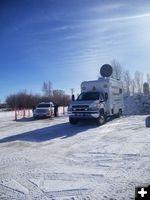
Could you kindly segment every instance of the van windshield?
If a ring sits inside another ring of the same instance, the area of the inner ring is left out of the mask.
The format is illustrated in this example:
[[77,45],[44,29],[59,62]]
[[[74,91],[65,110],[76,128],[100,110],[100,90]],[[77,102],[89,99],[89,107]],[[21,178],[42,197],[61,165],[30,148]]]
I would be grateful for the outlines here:
[[50,104],[40,104],[36,107],[41,108],[46,107],[50,107]]
[[86,93],[82,93],[78,96],[77,100],[79,101],[88,100],[99,100],[100,94],[99,92],[84,92]]

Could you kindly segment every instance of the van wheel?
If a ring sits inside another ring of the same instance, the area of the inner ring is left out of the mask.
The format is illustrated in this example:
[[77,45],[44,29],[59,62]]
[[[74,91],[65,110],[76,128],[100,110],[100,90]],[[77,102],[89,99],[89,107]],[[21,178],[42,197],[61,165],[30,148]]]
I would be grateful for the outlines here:
[[119,111],[117,115],[117,116],[119,119],[122,115],[122,109],[119,109]]
[[103,114],[101,114],[96,120],[96,122],[97,126],[101,126],[101,125],[105,124],[106,120],[106,116]]
[[73,124],[74,125],[78,123],[78,120],[77,119],[69,118],[70,125],[71,124]]

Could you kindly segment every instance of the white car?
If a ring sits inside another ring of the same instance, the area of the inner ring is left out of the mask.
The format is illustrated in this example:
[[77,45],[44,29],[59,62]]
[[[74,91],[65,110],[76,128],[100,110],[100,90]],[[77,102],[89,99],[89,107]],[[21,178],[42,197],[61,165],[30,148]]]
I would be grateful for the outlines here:
[[34,119],[46,117],[50,117],[51,115],[54,116],[54,103],[52,102],[42,102],[41,104],[40,102],[33,112],[33,117]]

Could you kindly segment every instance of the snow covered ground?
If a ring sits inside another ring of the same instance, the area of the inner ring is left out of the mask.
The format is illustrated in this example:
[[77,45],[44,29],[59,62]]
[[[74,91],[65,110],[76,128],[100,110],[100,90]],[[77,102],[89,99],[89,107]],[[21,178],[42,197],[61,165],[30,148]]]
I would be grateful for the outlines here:
[[150,128],[145,128],[145,123],[146,115],[140,115],[124,117],[118,119],[110,120],[104,125],[98,128],[93,122],[84,122],[74,126],[69,124],[67,116],[56,118],[52,120],[48,119],[43,119],[34,121],[30,118],[18,119],[18,121],[14,121],[14,112],[0,112],[0,200],[30,200],[34,199],[39,200],[46,200],[50,199],[55,200],[125,200],[134,199],[135,191],[135,186],[141,186],[150,184]]

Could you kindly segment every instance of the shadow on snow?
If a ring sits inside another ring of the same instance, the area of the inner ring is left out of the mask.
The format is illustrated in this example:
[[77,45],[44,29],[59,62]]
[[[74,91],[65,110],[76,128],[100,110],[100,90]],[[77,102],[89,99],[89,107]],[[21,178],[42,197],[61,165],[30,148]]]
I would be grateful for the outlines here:
[[97,125],[89,124],[83,124],[81,123],[77,125],[72,125],[67,122],[68,123],[63,123],[50,126],[34,130],[20,134],[15,135],[3,138],[4,139],[0,139],[0,143],[4,143],[8,142],[19,141],[38,142],[42,142],[50,140],[57,138],[65,139],[69,137],[71,137],[82,132],[84,132],[89,129],[95,128],[96,126]]

